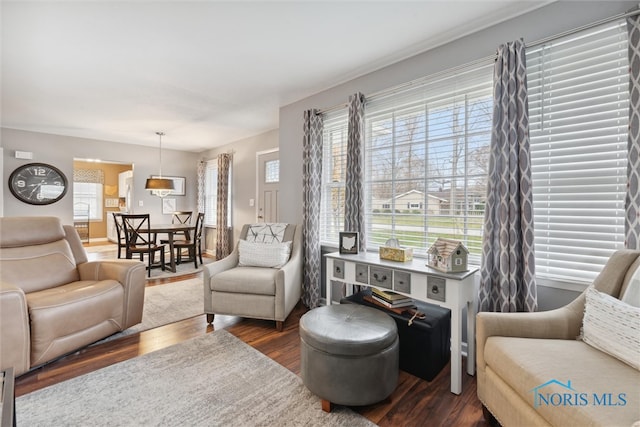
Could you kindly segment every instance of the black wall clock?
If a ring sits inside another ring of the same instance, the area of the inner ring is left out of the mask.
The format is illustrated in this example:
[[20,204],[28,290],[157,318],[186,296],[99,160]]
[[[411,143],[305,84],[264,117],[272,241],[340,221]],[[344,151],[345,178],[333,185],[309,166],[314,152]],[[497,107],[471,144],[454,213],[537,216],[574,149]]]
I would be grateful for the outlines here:
[[9,178],[9,189],[14,196],[23,202],[35,205],[45,205],[57,202],[66,194],[68,182],[66,177],[57,167],[42,163],[31,163],[20,166],[12,172]]

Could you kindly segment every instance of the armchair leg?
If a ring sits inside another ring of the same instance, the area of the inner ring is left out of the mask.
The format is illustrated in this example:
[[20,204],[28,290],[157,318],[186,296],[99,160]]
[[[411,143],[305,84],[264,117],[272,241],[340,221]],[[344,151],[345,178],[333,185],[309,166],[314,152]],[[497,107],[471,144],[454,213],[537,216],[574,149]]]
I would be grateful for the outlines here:
[[283,331],[283,327],[284,323],[283,321],[276,321],[276,329],[278,332],[282,332]]
[[212,324],[214,320],[214,316],[216,315],[207,313],[206,317],[207,319],[207,324]]

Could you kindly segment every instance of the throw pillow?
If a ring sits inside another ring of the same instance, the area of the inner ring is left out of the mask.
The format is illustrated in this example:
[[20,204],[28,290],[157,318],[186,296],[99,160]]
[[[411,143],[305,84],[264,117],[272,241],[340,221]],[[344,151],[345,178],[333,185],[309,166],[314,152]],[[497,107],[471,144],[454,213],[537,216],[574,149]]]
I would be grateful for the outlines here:
[[598,291],[591,286],[586,292],[586,301],[583,322],[583,341],[588,344],[628,364],[640,371],[640,308],[629,305],[607,294]]
[[275,243],[269,243],[249,242],[245,240],[239,240],[239,244],[238,248],[239,254],[239,266],[265,267],[272,268],[279,268],[285,265],[290,258],[291,250],[291,242]]
[[636,270],[632,276],[624,293],[621,297],[621,301],[636,307],[640,307],[640,267],[636,269]]
[[245,241],[252,242],[271,243],[278,242],[282,242],[284,238],[285,230],[288,224],[284,223],[260,223],[248,225],[249,227]]

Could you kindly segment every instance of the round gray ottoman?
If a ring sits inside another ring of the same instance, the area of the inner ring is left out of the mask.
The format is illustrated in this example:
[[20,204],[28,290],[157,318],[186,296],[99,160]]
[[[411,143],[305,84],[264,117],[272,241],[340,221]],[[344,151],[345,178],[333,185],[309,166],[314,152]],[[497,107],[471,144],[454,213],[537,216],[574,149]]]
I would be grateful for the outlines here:
[[343,304],[318,307],[304,314],[301,319],[299,331],[301,339],[301,376],[307,388],[322,399],[322,409],[330,412],[332,403],[348,406],[358,406],[372,404],[386,399],[397,387],[399,368],[399,342],[396,323],[391,317],[378,310],[356,304]]

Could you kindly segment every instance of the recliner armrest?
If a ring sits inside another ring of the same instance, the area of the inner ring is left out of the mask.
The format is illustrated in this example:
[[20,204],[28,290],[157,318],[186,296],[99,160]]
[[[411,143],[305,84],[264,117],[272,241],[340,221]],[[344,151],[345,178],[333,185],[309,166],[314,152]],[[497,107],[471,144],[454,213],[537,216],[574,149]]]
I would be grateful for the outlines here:
[[123,330],[141,322],[144,302],[144,294],[146,283],[146,268],[143,262],[131,260],[103,260],[101,261],[94,261],[78,264],[78,269],[81,280],[114,280],[120,283],[124,289],[123,322]]
[[28,371],[30,367],[30,330],[28,310],[25,294],[21,288],[7,283],[0,283],[0,371],[12,366],[16,376]]
[[574,340],[579,336],[581,327],[585,300],[584,292],[570,304],[554,310],[530,313],[504,313],[482,312],[478,313],[476,319],[476,334],[477,364],[478,370],[484,370],[485,366],[484,357],[484,349],[487,339],[492,336],[550,339],[565,339]]

